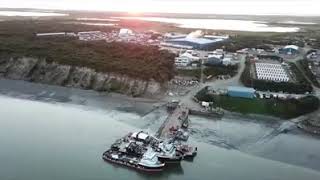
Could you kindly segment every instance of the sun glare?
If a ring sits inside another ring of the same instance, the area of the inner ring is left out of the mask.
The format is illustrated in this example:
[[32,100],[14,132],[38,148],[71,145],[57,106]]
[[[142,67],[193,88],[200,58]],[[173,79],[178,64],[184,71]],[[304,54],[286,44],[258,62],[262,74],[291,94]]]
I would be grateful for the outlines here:
[[138,1],[127,0],[125,4],[123,4],[124,8],[128,13],[129,15],[134,16],[138,16],[142,14],[143,12],[147,12],[150,7],[150,2],[144,0],[140,1],[136,2]]
[[128,15],[131,16],[140,16],[142,13],[143,12],[135,11],[128,11]]

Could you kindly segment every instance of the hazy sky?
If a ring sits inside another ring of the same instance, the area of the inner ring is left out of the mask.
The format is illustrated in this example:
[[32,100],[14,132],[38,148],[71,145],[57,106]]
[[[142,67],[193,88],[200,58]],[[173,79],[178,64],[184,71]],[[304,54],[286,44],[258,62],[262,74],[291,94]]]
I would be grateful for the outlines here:
[[90,10],[120,11],[135,12],[160,12],[183,13],[200,13],[223,14],[246,14],[267,15],[271,15],[275,14],[280,15],[320,15],[320,0],[0,0],[0,7],[23,8],[35,8],[58,9]]

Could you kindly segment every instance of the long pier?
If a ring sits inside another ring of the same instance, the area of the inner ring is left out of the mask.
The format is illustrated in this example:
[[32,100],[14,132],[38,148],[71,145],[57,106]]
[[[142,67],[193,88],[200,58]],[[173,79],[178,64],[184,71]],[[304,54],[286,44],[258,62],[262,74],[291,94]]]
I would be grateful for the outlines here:
[[172,128],[177,129],[181,128],[182,124],[187,120],[188,120],[189,110],[187,107],[182,104],[179,104],[167,118],[161,126],[156,134],[157,137],[160,138],[170,138],[170,131]]

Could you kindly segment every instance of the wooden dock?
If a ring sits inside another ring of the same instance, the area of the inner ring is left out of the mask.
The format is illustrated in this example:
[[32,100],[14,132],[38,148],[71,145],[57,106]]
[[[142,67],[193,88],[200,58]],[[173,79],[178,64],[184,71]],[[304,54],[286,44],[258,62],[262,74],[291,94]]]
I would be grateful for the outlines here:
[[170,129],[175,128],[173,129],[177,129],[181,128],[182,124],[183,124],[184,120],[188,119],[189,111],[189,109],[185,106],[180,104],[180,105],[177,106],[167,118],[161,126],[158,131],[156,135],[159,138],[163,138],[165,139],[170,138]]

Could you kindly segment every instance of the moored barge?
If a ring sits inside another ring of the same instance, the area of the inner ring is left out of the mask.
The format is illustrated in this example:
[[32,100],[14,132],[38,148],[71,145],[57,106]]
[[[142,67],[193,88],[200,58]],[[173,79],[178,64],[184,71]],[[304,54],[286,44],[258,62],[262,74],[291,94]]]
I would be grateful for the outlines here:
[[106,161],[121,165],[122,165],[133,168],[139,170],[151,172],[157,172],[162,171],[165,165],[166,164],[160,161],[159,161],[157,156],[155,152],[150,148],[149,148],[144,151],[143,147],[141,147],[138,145],[134,143],[128,143],[124,149],[114,147],[104,152],[102,158]]

